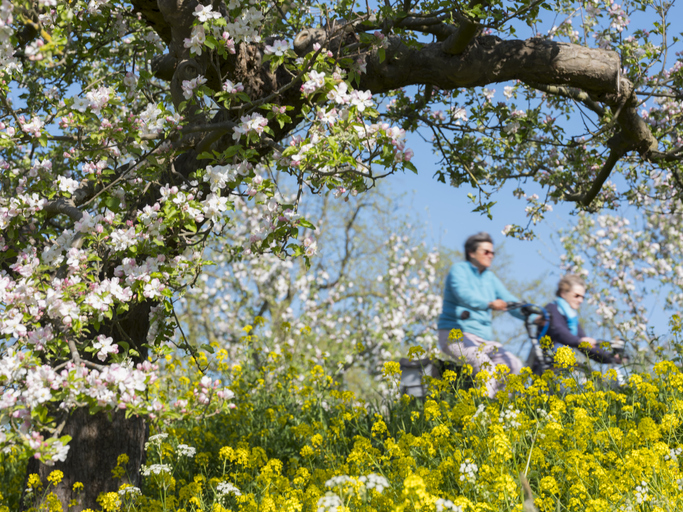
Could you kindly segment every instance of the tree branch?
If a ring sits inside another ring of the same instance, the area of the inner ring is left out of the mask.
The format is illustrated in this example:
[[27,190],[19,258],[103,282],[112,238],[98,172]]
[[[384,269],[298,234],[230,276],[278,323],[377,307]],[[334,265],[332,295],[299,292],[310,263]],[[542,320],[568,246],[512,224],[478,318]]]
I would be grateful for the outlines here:
[[537,38],[526,40],[502,40],[494,36],[480,36],[459,55],[445,54],[441,43],[430,43],[417,48],[406,44],[400,37],[391,36],[385,60],[380,62],[379,51],[370,52],[367,62],[367,72],[361,76],[360,88],[369,90],[374,93],[382,93],[406,86],[430,83],[445,90],[483,86],[499,82],[518,80],[528,83],[552,85],[564,85],[585,91],[606,102],[618,103],[616,96],[620,96],[620,59],[618,54],[612,51],[589,48],[583,46]]
[[465,50],[478,34],[481,28],[480,25],[463,16],[460,18],[460,26],[443,42],[442,47],[443,52],[450,55],[459,55]]
[[72,357],[74,364],[79,365],[81,364],[82,360],[79,353],[75,343],[73,339],[70,337],[67,341],[68,347]]
[[683,159],[683,146],[679,146],[679,147],[667,152],[652,151],[649,156],[650,161],[654,161],[675,162]]
[[556,95],[576,100],[584,105],[599,116],[603,117],[606,113],[604,108],[598,103],[591,99],[589,94],[579,89],[575,88],[542,84],[538,83],[528,82],[527,85],[551,95]]
[[60,198],[49,202],[42,208],[48,215],[48,219],[60,214],[64,214],[71,218],[75,222],[79,221],[83,215],[82,211],[78,208],[76,206],[73,200],[69,199]]
[[431,34],[435,36],[438,41],[444,41],[457,30],[454,26],[444,23],[447,18],[445,15],[431,18],[424,18],[410,17],[397,21],[394,26],[400,28],[411,30],[422,33]]
[[627,151],[627,149],[617,143],[610,151],[609,155],[595,179],[592,186],[588,192],[584,194],[574,194],[566,195],[563,199],[570,201],[574,201],[581,204],[585,207],[590,205],[600,191],[618,161]]

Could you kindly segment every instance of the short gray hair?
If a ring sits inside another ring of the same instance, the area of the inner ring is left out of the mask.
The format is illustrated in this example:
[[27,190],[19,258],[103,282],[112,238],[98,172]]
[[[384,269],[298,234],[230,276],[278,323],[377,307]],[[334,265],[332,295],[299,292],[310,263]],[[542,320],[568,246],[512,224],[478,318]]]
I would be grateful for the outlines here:
[[556,293],[556,297],[561,297],[562,293],[570,291],[574,286],[582,286],[585,290],[585,283],[583,279],[579,276],[575,274],[567,274],[560,279]]
[[476,252],[480,244],[487,242],[493,245],[493,241],[490,235],[486,232],[480,232],[476,234],[471,236],[466,240],[465,245],[465,257],[467,261],[471,261],[470,258],[470,254]]

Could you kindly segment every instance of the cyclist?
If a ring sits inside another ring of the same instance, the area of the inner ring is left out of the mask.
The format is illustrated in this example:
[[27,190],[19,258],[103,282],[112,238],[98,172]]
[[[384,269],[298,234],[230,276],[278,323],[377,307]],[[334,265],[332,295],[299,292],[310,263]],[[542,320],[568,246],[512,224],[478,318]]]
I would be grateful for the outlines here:
[[555,301],[544,306],[550,317],[550,322],[547,334],[555,344],[565,345],[579,350],[591,359],[601,363],[609,363],[618,362],[619,358],[599,346],[599,342],[595,339],[586,335],[579,321],[578,310],[585,297],[586,292],[585,283],[580,276],[573,274],[567,274],[561,278],[558,284]]
[[[517,298],[512,295],[490,269],[494,256],[493,241],[488,233],[481,232],[467,238],[465,245],[465,261],[456,263],[452,266],[446,279],[444,289],[443,309],[438,321],[439,348],[446,354],[457,361],[470,364],[476,373],[486,366],[492,374],[497,364],[506,364],[513,374],[518,374],[523,366],[521,361],[512,353],[504,349],[499,342],[492,341],[492,311],[507,311],[507,302],[517,302]],[[498,392],[502,384],[493,378],[486,383],[487,395],[492,398]],[[463,334],[462,340],[449,340],[449,334],[454,329],[459,329]],[[511,310],[511,314],[520,319],[524,318],[519,310]]]

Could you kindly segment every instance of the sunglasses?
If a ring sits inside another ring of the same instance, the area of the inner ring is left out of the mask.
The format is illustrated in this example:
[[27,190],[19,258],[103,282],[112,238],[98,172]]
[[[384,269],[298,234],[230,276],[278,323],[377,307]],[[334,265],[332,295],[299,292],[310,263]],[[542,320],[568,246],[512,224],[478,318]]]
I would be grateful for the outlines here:
[[487,255],[494,256],[495,256],[495,252],[490,250],[484,249],[482,251],[484,255],[489,256]]
[[578,298],[584,299],[585,297],[585,295],[581,295],[581,294],[576,293],[574,294],[573,295],[573,296],[575,299]]

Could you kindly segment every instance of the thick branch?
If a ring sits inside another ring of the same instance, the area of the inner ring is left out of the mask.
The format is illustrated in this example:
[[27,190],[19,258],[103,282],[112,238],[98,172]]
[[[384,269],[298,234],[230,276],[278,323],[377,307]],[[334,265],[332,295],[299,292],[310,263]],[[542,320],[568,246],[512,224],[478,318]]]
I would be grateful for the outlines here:
[[[584,100],[584,104],[599,108],[598,100],[611,108],[615,115],[621,150],[612,150],[603,170],[609,174],[620,156],[634,150],[647,159],[657,148],[657,141],[652,134],[649,127],[636,111],[637,100],[631,83],[620,75],[620,57],[614,52],[536,38],[524,41],[518,40],[505,41],[493,36],[478,36],[460,55],[447,55],[440,44],[434,43],[418,48],[409,47],[397,38],[391,38],[389,50],[383,62],[375,52],[368,58],[367,73],[362,76],[360,87],[378,94],[410,85],[431,84],[442,89],[471,88],[499,82],[518,80],[537,88],[544,87],[571,94]],[[580,200],[586,204],[596,196],[590,193]],[[600,191],[601,182],[595,193]]]
[[650,161],[676,162],[683,159],[683,146],[680,146],[670,151],[666,152],[653,151],[650,155]]
[[410,17],[397,21],[394,26],[423,33],[434,35],[438,41],[444,41],[458,29],[452,25],[447,24],[443,22],[448,17],[444,16],[429,18],[422,18]]
[[442,43],[431,43],[418,48],[410,47],[397,37],[391,37],[385,60],[381,62],[377,52],[373,52],[368,59],[367,72],[361,78],[361,88],[369,89],[374,93],[382,93],[406,86],[431,83],[443,89],[467,88],[514,80],[520,80],[526,83],[569,86],[594,94],[599,99],[611,94],[619,95],[619,80],[620,58],[615,52],[536,38],[527,40],[513,40],[505,41],[493,36],[480,36],[475,39],[464,52],[458,55],[445,54]]
[[42,209],[48,214],[48,218],[61,214],[64,214],[71,218],[75,222],[80,220],[83,214],[81,210],[77,208],[74,202],[70,199],[61,198],[48,202]]

